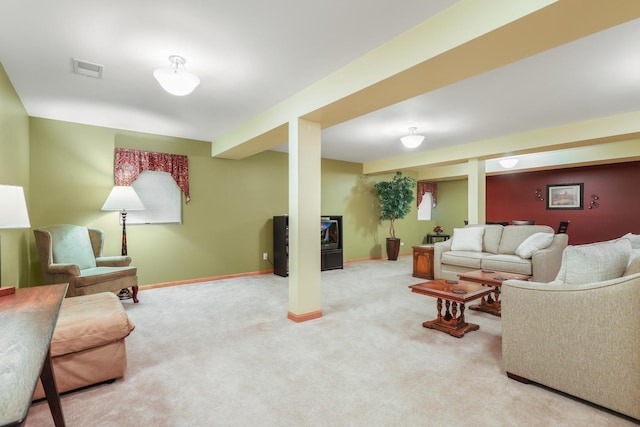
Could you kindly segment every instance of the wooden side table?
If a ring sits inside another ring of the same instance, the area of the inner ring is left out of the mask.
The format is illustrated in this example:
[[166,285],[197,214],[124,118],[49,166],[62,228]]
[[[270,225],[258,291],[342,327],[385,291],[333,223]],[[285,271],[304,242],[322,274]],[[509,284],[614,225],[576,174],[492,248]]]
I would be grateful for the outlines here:
[[426,237],[427,237],[427,242],[428,244],[432,244],[436,242],[437,240],[440,241],[445,241],[449,239],[451,235],[447,234],[433,234],[429,233]]
[[419,246],[413,246],[413,276],[416,277],[432,280],[434,279],[434,249],[433,245],[423,245]]

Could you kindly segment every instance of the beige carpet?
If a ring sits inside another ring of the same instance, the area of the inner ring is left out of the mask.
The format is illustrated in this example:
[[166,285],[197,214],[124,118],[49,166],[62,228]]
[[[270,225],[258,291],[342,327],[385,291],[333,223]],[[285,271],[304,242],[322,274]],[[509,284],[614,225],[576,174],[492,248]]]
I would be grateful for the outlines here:
[[[124,379],[64,395],[61,400],[68,426],[419,426],[452,425],[487,426],[611,426],[636,425],[628,419],[539,386],[522,384],[506,378],[501,365],[501,320],[486,313],[468,312],[467,320],[479,324],[481,328],[460,339],[421,326],[423,321],[435,318],[435,299],[409,292],[408,285],[422,281],[411,276],[411,257],[401,257],[396,263],[384,260],[347,264],[344,270],[322,272],[324,318],[298,324],[287,319],[287,278],[268,275],[141,291],[139,304],[123,303],[137,328],[127,340],[129,368]],[[46,402],[33,404],[26,426],[53,426]]]

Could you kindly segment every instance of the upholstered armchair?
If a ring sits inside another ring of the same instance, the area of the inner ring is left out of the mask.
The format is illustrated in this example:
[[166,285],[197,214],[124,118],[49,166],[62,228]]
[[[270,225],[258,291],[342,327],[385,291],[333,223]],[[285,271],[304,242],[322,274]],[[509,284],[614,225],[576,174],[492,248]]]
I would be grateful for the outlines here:
[[525,382],[534,382],[580,398],[640,420],[640,316],[637,311],[640,304],[640,251],[630,257],[630,245],[621,239],[617,242],[607,242],[566,248],[563,255],[563,264],[556,280],[549,283],[541,283],[510,280],[503,282],[501,290],[502,355],[505,371],[510,378]]
[[102,255],[104,239],[104,234],[102,230],[82,226],[62,224],[44,227],[34,230],[35,239],[44,279],[46,284],[69,283],[67,297],[92,294],[108,291],[116,291],[127,288],[132,288],[134,304],[138,302],[137,294],[138,290],[137,268],[130,265],[132,259],[127,256],[110,256],[106,257]]

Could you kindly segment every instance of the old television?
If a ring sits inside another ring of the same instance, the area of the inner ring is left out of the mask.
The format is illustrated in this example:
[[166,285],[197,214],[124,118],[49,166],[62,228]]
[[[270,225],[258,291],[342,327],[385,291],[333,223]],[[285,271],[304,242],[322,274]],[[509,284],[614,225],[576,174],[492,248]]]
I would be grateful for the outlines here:
[[338,221],[334,220],[326,219],[321,220],[320,232],[321,248],[322,250],[329,249],[335,249],[339,248],[339,230]]

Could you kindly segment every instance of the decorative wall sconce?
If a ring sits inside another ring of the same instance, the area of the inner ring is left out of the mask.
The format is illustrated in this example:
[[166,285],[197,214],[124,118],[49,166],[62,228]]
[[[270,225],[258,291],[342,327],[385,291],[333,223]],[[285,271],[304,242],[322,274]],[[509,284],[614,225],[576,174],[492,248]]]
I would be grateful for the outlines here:
[[591,200],[589,204],[588,209],[592,209],[600,207],[599,206],[599,201],[598,203],[599,197],[599,196],[595,194],[592,194],[591,196]]
[[544,201],[544,197],[540,188],[537,188],[535,191],[535,199],[538,201]]

